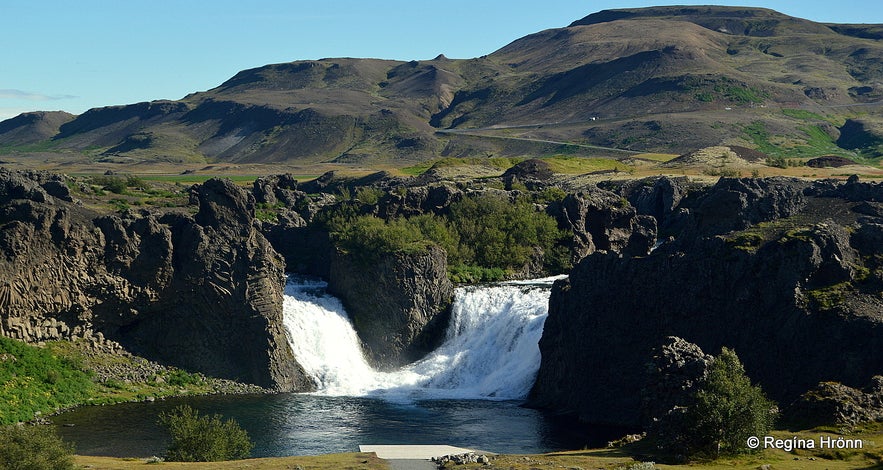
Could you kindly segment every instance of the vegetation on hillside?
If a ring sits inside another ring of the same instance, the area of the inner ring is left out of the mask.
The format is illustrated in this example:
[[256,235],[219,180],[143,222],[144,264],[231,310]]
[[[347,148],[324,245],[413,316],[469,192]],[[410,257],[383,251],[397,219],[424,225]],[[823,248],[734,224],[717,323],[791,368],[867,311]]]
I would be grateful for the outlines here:
[[474,282],[500,280],[509,274],[522,271],[527,264],[539,262],[549,272],[561,273],[568,268],[570,254],[566,245],[567,235],[559,229],[554,218],[542,211],[538,211],[528,198],[520,198],[512,203],[492,194],[465,198],[452,204],[445,215],[425,214],[408,218],[381,219],[373,215],[358,215],[351,205],[340,205],[324,216],[324,223],[336,245],[366,262],[372,262],[389,253],[416,253],[425,251],[429,245],[439,246],[446,251],[452,279],[456,282]]
[[0,406],[0,425],[32,420],[36,413],[45,413],[82,403],[91,396],[95,388],[89,374],[83,369],[82,365],[68,358],[54,355],[51,351],[34,347],[12,339],[0,337]]

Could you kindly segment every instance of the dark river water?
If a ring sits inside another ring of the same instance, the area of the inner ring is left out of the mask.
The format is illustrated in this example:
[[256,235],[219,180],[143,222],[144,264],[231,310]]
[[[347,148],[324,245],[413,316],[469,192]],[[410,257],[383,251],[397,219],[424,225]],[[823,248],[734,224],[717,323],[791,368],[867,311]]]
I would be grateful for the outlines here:
[[395,403],[376,398],[348,397],[330,397],[294,394],[267,396],[203,397],[98,407],[84,407],[52,418],[64,440],[74,443],[79,454],[127,457],[145,457],[164,454],[168,437],[157,423],[158,414],[186,402],[204,414],[216,414],[235,419],[247,431],[256,445],[252,455],[256,457],[286,456],[358,451],[358,446],[368,444],[442,444],[500,453],[534,453],[601,445],[621,435],[622,430],[588,429],[572,421],[518,406],[518,402],[477,400],[432,400],[407,403]]

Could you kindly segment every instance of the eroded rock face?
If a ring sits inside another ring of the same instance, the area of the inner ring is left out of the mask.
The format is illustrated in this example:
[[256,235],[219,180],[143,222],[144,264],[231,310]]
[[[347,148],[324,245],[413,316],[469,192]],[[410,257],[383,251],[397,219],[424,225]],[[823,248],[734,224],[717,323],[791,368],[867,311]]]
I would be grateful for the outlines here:
[[597,251],[624,253],[642,255],[649,253],[656,240],[656,219],[650,216],[638,215],[634,207],[623,197],[602,189],[597,189],[567,195],[555,210],[560,226],[573,233],[573,242],[574,262]]
[[369,359],[375,366],[387,369],[413,362],[437,347],[443,339],[450,316],[450,308],[453,297],[453,286],[448,278],[446,254],[441,248],[430,247],[426,252],[412,254],[397,253],[382,255],[380,259],[369,262],[352,255],[337,252],[332,260],[329,278],[329,292],[340,298],[366,348]]
[[542,363],[531,398],[538,406],[577,413],[584,421],[635,426],[642,425],[640,389],[649,378],[646,365],[654,355],[653,348],[668,336],[678,336],[715,355],[724,345],[736,351],[753,381],[760,384],[771,398],[786,405],[821,381],[834,381],[860,389],[883,370],[883,305],[878,294],[882,287],[877,227],[883,220],[851,211],[857,200],[827,196],[838,193],[876,194],[878,187],[857,187],[857,181],[826,189],[826,197],[816,197],[821,190],[801,182],[740,180],[722,182],[700,195],[685,198],[680,205],[690,204],[687,222],[678,238],[642,258],[599,253],[588,255],[572,272],[569,279],[554,284],[549,315],[540,344]]
[[651,359],[647,366],[646,380],[641,390],[642,425],[650,425],[671,413],[675,408],[689,405],[693,400],[701,381],[705,378],[714,359],[711,355],[705,354],[699,346],[677,337],[671,336],[664,339],[660,345],[653,349]]
[[803,429],[807,429],[818,426],[835,424],[840,426],[851,427],[863,423],[879,421],[883,420],[883,376],[874,376],[870,385],[861,390],[835,382],[823,382],[805,393],[794,403],[789,408],[789,415],[792,423]]
[[86,339],[97,345],[127,349],[171,365],[280,390],[307,390],[312,386],[293,356],[282,326],[283,260],[253,226],[254,202],[252,196],[228,181],[211,180],[193,189],[193,198],[200,206],[196,216],[170,213],[165,215],[144,211],[102,216],[53,195],[66,196],[55,177],[3,171],[0,177],[0,253],[0,274],[0,334],[32,342],[54,339]]

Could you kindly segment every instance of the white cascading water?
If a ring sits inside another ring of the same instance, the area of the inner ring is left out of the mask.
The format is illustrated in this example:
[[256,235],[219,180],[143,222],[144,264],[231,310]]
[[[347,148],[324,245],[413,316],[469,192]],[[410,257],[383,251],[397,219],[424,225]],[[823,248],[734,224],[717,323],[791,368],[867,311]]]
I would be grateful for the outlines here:
[[307,372],[319,384],[317,394],[335,396],[378,396],[393,400],[432,399],[523,399],[529,392],[540,364],[539,341],[547,314],[551,283],[559,277],[528,281],[457,288],[451,322],[444,342],[438,349],[419,361],[392,372],[382,372],[372,369],[364,358],[357,336],[339,300],[325,293],[326,283],[320,280],[291,277],[285,289],[284,321],[295,356]]

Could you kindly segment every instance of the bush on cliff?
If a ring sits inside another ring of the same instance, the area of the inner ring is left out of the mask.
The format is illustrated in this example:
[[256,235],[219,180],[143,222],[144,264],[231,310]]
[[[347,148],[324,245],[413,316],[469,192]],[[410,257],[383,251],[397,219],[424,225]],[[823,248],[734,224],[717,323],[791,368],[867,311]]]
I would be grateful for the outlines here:
[[565,243],[568,237],[558,228],[556,220],[544,212],[538,211],[530,201],[524,200],[513,202],[489,195],[464,199],[451,205],[449,213],[443,216],[427,214],[412,217],[384,220],[371,215],[356,215],[351,205],[340,205],[318,219],[328,230],[337,246],[367,262],[373,262],[386,253],[415,253],[425,251],[429,245],[439,246],[446,251],[452,277],[456,280],[489,281],[502,279],[507,271],[519,271],[541,253],[544,267],[551,272],[563,272],[569,269],[570,252]]
[[162,413],[159,417],[159,423],[167,428],[172,437],[172,442],[167,451],[166,459],[170,461],[195,462],[207,462],[244,459],[248,457],[254,445],[245,431],[233,420],[223,421],[220,415],[200,416],[198,411],[188,406],[183,405],[168,413]]
[[715,457],[740,454],[754,451],[745,443],[750,436],[762,438],[772,429],[777,413],[775,404],[767,398],[759,386],[752,384],[735,352],[724,347],[709,368],[708,373],[697,391],[694,403],[686,409],[682,429],[684,449],[680,449],[689,457]]
[[[468,198],[451,205],[449,218],[451,224],[459,235],[459,244],[463,259],[459,260],[462,264],[475,265],[488,268],[519,269],[529,262],[537,247],[546,255],[554,253],[558,242],[564,239],[566,235],[558,228],[556,220],[544,212],[537,211],[531,202],[523,200],[513,202],[489,195],[475,198]],[[544,259],[547,268],[553,260]]]
[[9,424],[33,419],[37,412],[46,413],[81,403],[91,396],[94,386],[87,373],[77,364],[70,360],[53,355],[50,351],[32,346],[16,340],[0,337],[0,396],[0,424]]
[[52,427],[45,426],[0,426],[0,468],[7,470],[71,470],[75,468],[72,456],[73,449],[59,438]]

